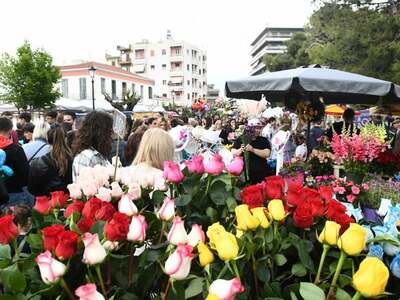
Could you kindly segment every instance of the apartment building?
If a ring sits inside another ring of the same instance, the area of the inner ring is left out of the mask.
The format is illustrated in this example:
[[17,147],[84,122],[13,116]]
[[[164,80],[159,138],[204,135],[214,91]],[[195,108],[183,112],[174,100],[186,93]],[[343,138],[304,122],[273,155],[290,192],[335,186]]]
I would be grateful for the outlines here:
[[113,66],[117,66],[127,71],[150,78],[154,79],[154,95],[165,98],[178,105],[191,105],[192,101],[196,99],[205,97],[207,93],[207,57],[206,52],[195,46],[184,41],[178,41],[174,40],[168,31],[166,39],[158,42],[151,42],[147,40],[143,40],[130,45],[126,47],[118,46],[118,55],[110,55],[106,54],[106,59],[109,64]]
[[266,67],[263,62],[263,58],[265,54],[269,54],[273,55],[280,54],[285,52],[287,48],[285,42],[289,40],[295,33],[304,31],[304,28],[292,27],[266,27],[257,37],[251,44],[251,49],[250,53],[251,57],[250,64],[250,75],[256,75],[264,73],[266,71]]

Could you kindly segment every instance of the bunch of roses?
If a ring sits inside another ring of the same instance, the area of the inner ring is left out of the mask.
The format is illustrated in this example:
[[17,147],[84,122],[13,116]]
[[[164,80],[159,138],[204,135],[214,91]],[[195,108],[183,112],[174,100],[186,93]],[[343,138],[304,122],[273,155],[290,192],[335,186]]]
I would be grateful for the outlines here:
[[336,194],[337,199],[341,200],[342,201],[351,203],[355,203],[362,194],[369,189],[368,183],[364,183],[360,185],[356,184],[352,181],[341,178],[336,178],[335,180],[331,182],[330,186],[332,187],[332,191]]
[[311,153],[309,159],[311,159],[315,158],[322,164],[326,163],[330,163],[334,158],[334,156],[331,152],[315,150],[315,148]]
[[46,214],[50,213],[53,209],[60,208],[64,208],[69,198],[69,194],[66,193],[62,191],[54,191],[56,192],[51,192],[51,197],[44,196],[38,197],[36,199],[35,205],[35,209],[42,214]]

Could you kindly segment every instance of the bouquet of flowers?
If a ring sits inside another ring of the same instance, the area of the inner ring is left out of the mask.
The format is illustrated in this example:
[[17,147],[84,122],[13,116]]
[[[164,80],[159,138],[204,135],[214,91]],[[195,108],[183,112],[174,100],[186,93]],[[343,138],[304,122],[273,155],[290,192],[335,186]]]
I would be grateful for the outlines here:
[[317,181],[319,181],[322,186],[330,186],[335,194],[337,199],[343,202],[348,202],[354,204],[359,203],[365,204],[366,200],[366,193],[369,189],[369,185],[365,183],[361,184],[362,185],[357,184],[352,181],[341,178],[336,178],[333,176],[325,177],[325,180],[323,176],[319,177],[317,175]]
[[321,176],[325,174],[332,174],[333,172],[333,167],[334,157],[333,153],[327,151],[314,149],[311,153],[308,162],[308,167],[310,171],[313,176]]
[[279,175],[283,177],[296,177],[299,173],[303,173],[304,174],[306,170],[306,165],[303,161],[297,160],[299,161],[293,161],[290,163],[284,163],[282,168],[280,170]]

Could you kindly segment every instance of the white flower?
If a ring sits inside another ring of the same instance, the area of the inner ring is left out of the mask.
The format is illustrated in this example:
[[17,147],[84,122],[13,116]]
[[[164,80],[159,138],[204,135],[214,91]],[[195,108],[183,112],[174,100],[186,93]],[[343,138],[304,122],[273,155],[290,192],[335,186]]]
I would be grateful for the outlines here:
[[104,246],[102,246],[100,242],[97,234],[85,233],[83,239],[82,239],[85,246],[85,249],[83,255],[83,262],[86,264],[91,265],[95,265],[103,262],[107,254],[106,250],[105,250]]
[[178,216],[174,218],[172,227],[171,228],[168,234],[168,241],[172,244],[176,245],[181,244],[185,244],[188,242],[188,238],[184,225],[184,223],[179,216]]
[[127,194],[122,196],[118,203],[118,211],[122,213],[124,213],[129,216],[136,215],[138,212],[138,210],[136,206],[131,199],[129,195],[130,194]]

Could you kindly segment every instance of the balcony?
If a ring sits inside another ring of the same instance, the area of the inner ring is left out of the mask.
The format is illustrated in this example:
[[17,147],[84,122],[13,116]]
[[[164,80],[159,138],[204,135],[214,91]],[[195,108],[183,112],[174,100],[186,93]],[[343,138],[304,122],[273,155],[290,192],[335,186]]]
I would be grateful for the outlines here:
[[119,64],[122,66],[132,65],[132,60],[129,58],[122,58],[120,59],[119,60]]

